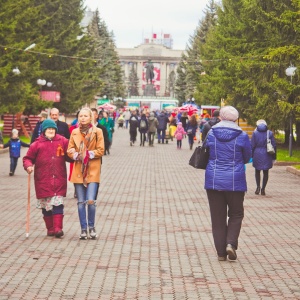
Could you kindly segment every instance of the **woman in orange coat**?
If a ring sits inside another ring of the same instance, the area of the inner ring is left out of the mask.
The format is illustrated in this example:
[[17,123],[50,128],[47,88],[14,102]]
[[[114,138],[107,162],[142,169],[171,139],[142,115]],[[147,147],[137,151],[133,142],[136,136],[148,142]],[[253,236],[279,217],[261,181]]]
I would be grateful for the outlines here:
[[102,130],[93,125],[93,116],[92,111],[88,108],[83,108],[80,112],[78,118],[79,127],[72,131],[67,151],[70,158],[75,160],[70,181],[74,184],[78,202],[78,211],[81,229],[80,239],[87,239],[89,226],[89,237],[95,240],[96,236],[95,224],[96,200],[100,181],[101,165],[101,158],[104,154],[104,140]]

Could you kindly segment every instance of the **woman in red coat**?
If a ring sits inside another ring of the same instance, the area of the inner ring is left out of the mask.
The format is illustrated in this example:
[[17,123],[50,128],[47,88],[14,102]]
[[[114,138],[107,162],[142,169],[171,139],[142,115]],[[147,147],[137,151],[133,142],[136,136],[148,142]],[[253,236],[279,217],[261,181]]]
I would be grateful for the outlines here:
[[53,120],[47,119],[42,123],[42,133],[38,139],[32,144],[23,159],[23,165],[28,174],[30,174],[34,171],[34,179],[37,202],[37,208],[42,209],[43,216],[46,226],[48,236],[55,236],[59,238],[64,235],[63,230],[63,220],[64,198],[66,196],[67,188],[67,180],[66,159],[68,159],[66,154],[68,145],[68,140],[64,137],[56,133],[57,131],[57,126]]

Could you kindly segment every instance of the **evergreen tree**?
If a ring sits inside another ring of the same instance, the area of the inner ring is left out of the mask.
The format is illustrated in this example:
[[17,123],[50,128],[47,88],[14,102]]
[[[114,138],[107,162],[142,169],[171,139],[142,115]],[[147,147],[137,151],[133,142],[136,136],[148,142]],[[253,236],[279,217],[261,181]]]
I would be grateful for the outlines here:
[[179,101],[179,105],[180,105],[185,102],[186,98],[187,98],[186,89],[187,84],[186,81],[186,64],[187,64],[186,60],[187,58],[185,54],[182,54],[181,59],[177,68],[177,73],[175,85],[175,89],[176,97]]
[[132,65],[130,70],[129,77],[129,90],[130,96],[139,96],[139,80],[136,69],[135,69],[133,65]]
[[198,25],[193,36],[189,40],[189,44],[187,48],[186,60],[185,69],[185,76],[186,88],[185,95],[190,98],[196,98],[196,102],[198,99],[198,104],[205,102],[202,96],[201,92],[197,91],[197,86],[202,83],[202,76],[204,69],[201,58],[202,48],[206,41],[206,37],[211,27],[215,26],[216,20],[216,11],[217,7],[214,0],[211,0],[206,7],[204,18],[200,20]]
[[107,95],[110,100],[114,97],[125,97],[125,87],[123,81],[122,71],[121,67],[119,63],[119,59],[114,41],[113,33],[109,33],[105,22],[101,19],[98,11],[96,11],[95,19],[94,21],[97,25],[97,36],[94,37],[97,44],[97,56],[101,60],[97,63],[100,70],[99,76],[102,83],[101,90],[97,92],[99,93]]
[[[297,85],[298,78],[295,76],[293,85],[289,83],[285,74],[285,70],[291,61],[295,64],[299,63],[299,14],[299,1],[271,1],[267,3],[258,0],[250,2],[225,0],[218,11],[218,25],[211,31],[203,52],[206,64],[205,69],[208,76],[204,77],[209,84],[205,92],[207,97],[225,98],[227,103],[236,106],[247,121],[253,124],[259,118],[265,118],[272,129],[286,128],[290,113],[299,114],[297,104],[299,89]],[[289,135],[288,129],[285,136]]]

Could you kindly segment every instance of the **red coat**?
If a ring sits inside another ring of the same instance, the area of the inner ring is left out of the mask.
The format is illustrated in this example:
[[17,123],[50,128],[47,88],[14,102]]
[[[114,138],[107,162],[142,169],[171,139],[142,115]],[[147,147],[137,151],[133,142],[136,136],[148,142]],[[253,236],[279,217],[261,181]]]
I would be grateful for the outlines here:
[[34,166],[34,178],[36,195],[37,199],[56,196],[66,196],[67,188],[67,176],[66,163],[65,163],[67,156],[66,154],[68,146],[68,139],[58,134],[51,140],[49,140],[42,134],[30,147],[27,153],[23,158],[23,166],[25,170],[30,166]]

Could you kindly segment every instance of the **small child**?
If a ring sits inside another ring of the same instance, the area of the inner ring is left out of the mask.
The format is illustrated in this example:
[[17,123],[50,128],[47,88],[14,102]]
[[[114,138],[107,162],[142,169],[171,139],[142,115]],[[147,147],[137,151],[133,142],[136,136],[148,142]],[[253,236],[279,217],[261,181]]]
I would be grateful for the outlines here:
[[176,120],[174,117],[170,122],[169,130],[169,134],[171,139],[172,142],[173,140],[174,135],[175,137],[175,132],[177,128],[176,121]]
[[175,131],[174,135],[177,141],[177,149],[181,149],[182,145],[182,140],[184,136],[186,133],[183,127],[182,128],[182,124],[180,121],[177,125],[177,127]]
[[17,129],[13,129],[11,139],[5,144],[4,144],[3,148],[5,148],[9,147],[10,155],[10,171],[9,175],[12,176],[14,175],[16,167],[17,167],[18,158],[20,157],[21,146],[26,147],[30,147],[30,144],[25,143],[20,140],[18,135],[19,133]]
[[118,128],[123,128],[123,125],[125,121],[124,117],[121,115],[118,117],[117,124],[118,122]]

